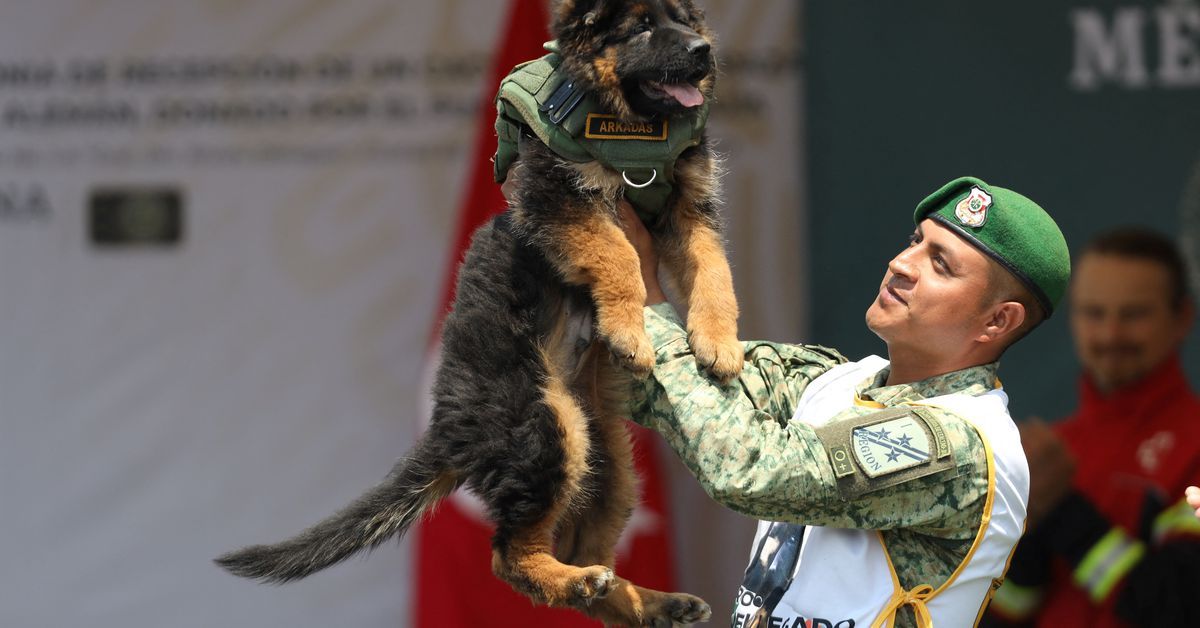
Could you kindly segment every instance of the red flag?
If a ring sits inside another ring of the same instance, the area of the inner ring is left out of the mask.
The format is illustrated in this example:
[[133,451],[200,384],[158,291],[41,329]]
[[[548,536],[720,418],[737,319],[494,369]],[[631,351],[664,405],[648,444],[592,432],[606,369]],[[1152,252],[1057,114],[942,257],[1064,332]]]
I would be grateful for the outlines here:
[[[575,611],[535,606],[528,598],[515,592],[491,573],[491,525],[481,518],[477,502],[461,492],[445,502],[414,531],[416,551],[414,625],[446,627],[575,626],[595,627],[600,624]],[[549,21],[544,0],[512,0],[505,28],[492,62],[485,105],[480,109],[466,195],[460,209],[441,312],[446,312],[452,300],[457,267],[475,229],[506,207],[500,188],[493,180],[491,159],[496,147],[492,98],[501,79],[518,63],[544,55],[541,45],[550,38],[546,27]],[[630,521],[618,549],[617,572],[637,584],[659,590],[674,591],[673,558],[668,536],[671,528],[653,434],[631,425],[636,464],[642,481],[641,502]]]

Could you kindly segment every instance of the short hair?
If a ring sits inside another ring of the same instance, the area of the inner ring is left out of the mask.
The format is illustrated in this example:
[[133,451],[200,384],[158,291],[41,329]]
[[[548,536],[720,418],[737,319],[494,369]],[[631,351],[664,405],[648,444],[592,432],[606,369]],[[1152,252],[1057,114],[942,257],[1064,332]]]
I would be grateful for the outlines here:
[[1104,232],[1092,239],[1081,251],[1080,258],[1089,254],[1111,255],[1144,260],[1159,264],[1168,272],[1169,279],[1170,301],[1172,307],[1178,309],[1189,298],[1187,266],[1178,247],[1171,239],[1160,233],[1143,227],[1133,226],[1124,226]]
[[988,279],[990,289],[988,295],[989,300],[993,303],[1012,301],[1019,303],[1024,307],[1025,317],[1021,325],[1014,331],[1011,339],[1002,347],[1001,354],[1040,325],[1047,317],[1045,312],[1040,302],[1029,288],[1010,272],[995,261],[989,259],[989,274]]

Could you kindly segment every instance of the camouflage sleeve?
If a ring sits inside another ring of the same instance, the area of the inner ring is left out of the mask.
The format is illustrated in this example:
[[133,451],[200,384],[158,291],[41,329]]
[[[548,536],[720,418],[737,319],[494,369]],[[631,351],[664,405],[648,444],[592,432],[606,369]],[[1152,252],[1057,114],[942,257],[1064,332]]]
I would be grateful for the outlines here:
[[[950,410],[934,406],[921,406],[922,411],[940,426],[945,435],[949,453],[942,468],[936,466],[890,485],[886,476],[876,479],[878,489],[868,483],[865,492],[847,488],[845,482],[834,484],[834,494],[823,504],[811,503],[804,515],[806,522],[818,525],[886,530],[904,529],[928,536],[949,540],[963,541],[973,539],[980,522],[989,487],[987,454],[982,438],[972,424]],[[827,428],[842,424],[855,425],[873,419],[869,409],[851,408],[836,417],[832,423],[817,430],[797,421],[796,428],[816,436],[822,448]],[[823,470],[833,468],[827,458],[822,463]]]
[[742,343],[746,358],[742,374],[733,382],[725,387],[705,376],[692,355],[682,323],[670,303],[662,303],[645,308],[645,328],[656,351],[656,363],[653,376],[635,384],[630,401],[630,417],[639,424],[651,428],[655,416],[670,412],[671,406],[663,387],[662,382],[692,382],[707,385],[723,398],[740,400],[761,411],[762,418],[772,418],[780,424],[785,423],[794,413],[797,402],[809,383],[830,368],[846,361],[839,353],[823,347],[752,341]]
[[[947,410],[931,407],[925,409],[943,427],[951,453],[950,463],[938,473],[915,477],[894,485],[857,492],[840,487],[824,443],[812,426],[791,419],[795,405],[808,383],[845,358],[822,348],[755,342],[746,343],[747,359],[740,377],[725,387],[703,375],[687,345],[686,334],[668,304],[646,309],[646,326],[658,354],[652,376],[640,384],[633,397],[633,416],[636,421],[659,432],[686,464],[708,494],[722,505],[754,518],[827,526],[875,529],[919,528],[928,535],[959,539],[973,535],[987,490],[986,458],[980,438],[972,426]],[[837,427],[839,423],[862,421],[871,410],[853,406],[822,429]]]

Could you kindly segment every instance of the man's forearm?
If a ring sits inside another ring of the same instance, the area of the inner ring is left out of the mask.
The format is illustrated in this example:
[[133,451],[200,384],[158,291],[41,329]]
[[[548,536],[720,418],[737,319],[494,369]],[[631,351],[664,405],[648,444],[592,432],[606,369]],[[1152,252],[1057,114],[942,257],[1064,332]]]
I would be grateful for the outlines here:
[[[740,378],[726,386],[707,378],[691,355],[682,325],[669,303],[645,309],[646,329],[657,352],[653,376],[640,385],[633,414],[634,420],[661,433],[706,490],[717,502],[745,514],[762,518],[793,518],[798,505],[775,489],[773,479],[783,475],[782,465],[788,467],[792,482],[810,485],[818,493],[824,485],[815,456],[824,456],[823,451],[805,451],[805,445],[788,434],[787,422],[805,385],[838,361],[830,355],[825,364],[802,364],[803,359],[779,354],[771,343],[745,343],[749,359]],[[809,459],[802,463],[796,458],[807,455]],[[788,366],[796,367],[789,378]]]

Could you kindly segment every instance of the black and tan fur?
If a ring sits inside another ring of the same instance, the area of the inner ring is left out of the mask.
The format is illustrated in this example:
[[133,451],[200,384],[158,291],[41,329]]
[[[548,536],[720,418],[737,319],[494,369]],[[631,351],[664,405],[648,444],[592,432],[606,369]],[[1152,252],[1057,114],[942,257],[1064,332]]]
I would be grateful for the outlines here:
[[[693,595],[645,590],[613,574],[614,547],[637,501],[638,487],[622,412],[629,371],[644,376],[655,358],[643,328],[644,293],[637,255],[619,226],[615,204],[623,192],[621,175],[600,165],[566,163],[537,141],[521,143],[509,216],[477,230],[460,270],[456,300],[443,328],[443,362],[435,380],[433,420],[425,436],[384,481],[337,514],[292,539],[276,545],[251,547],[218,558],[218,563],[236,574],[279,583],[300,578],[401,533],[453,490],[464,485],[480,497],[495,528],[492,563],[495,574],[539,603],[576,608],[610,624],[661,626],[707,620],[710,608]],[[688,0],[564,0],[556,4],[553,27],[568,73],[626,121],[642,120],[671,113],[672,103],[640,88],[641,81],[690,82],[711,98],[714,64],[701,12]],[[651,224],[664,267],[687,302],[689,340],[699,361],[719,379],[731,379],[741,368],[742,354],[736,339],[737,306],[718,228],[717,164],[706,139],[676,161],[676,189],[665,212]]]

